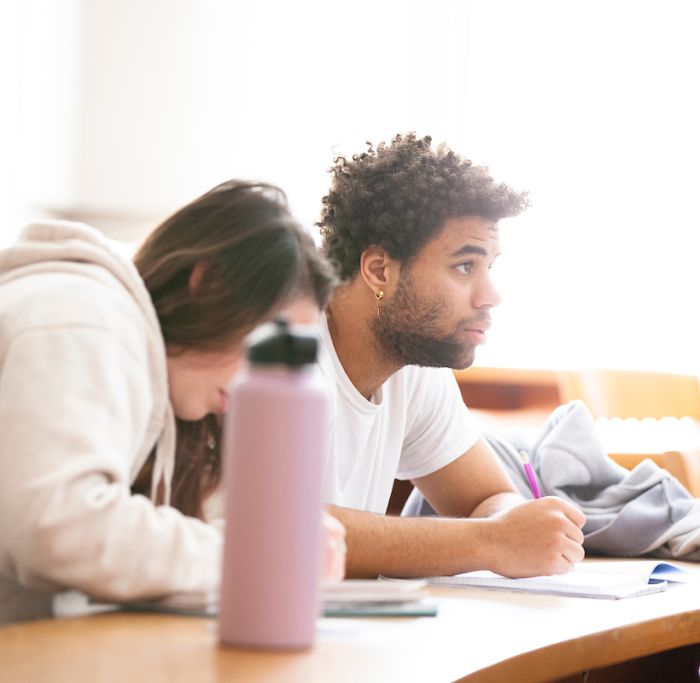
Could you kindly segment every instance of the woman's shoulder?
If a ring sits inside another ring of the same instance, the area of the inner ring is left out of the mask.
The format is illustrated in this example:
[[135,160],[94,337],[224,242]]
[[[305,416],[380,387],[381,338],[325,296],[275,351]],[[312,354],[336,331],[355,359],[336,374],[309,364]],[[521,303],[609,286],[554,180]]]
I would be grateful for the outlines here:
[[93,264],[84,264],[81,268],[62,271],[29,273],[0,286],[0,315],[2,322],[0,333],[7,340],[24,333],[51,329],[55,331],[77,327],[96,328],[127,338],[135,336],[140,337],[146,333],[146,322],[137,304],[127,291],[110,272]]

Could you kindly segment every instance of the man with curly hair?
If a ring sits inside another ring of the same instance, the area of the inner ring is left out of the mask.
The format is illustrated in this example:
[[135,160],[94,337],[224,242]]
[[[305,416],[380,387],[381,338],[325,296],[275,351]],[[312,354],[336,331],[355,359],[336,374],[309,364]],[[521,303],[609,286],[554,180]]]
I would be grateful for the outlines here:
[[[433,149],[430,137],[419,138],[411,132],[349,158],[336,158],[331,189],[324,199],[320,225],[324,251],[334,262],[342,280],[322,320],[323,351],[319,363],[334,387],[333,443],[325,477],[325,499],[347,530],[347,571],[349,576],[424,576],[487,569],[515,577],[568,572],[583,556],[583,513],[562,500],[550,497],[526,502],[519,497],[463,401],[451,369],[471,366],[476,346],[485,342],[492,308],[500,302],[489,272],[499,253],[498,220],[518,214],[527,207],[527,196],[493,180],[485,167],[476,166],[444,146]],[[394,479],[411,480],[441,517],[393,517],[385,515]]]

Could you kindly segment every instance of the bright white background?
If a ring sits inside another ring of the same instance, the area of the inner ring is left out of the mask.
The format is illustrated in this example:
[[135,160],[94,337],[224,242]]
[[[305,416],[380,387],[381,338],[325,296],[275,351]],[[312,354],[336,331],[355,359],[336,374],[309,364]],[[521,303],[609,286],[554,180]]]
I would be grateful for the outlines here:
[[479,353],[478,364],[532,367],[616,366],[695,372],[700,364],[700,326],[697,322],[700,126],[697,80],[700,64],[700,9],[694,0],[536,0],[318,1],[242,3],[225,0],[4,0],[0,5],[0,242],[9,242],[25,220],[46,214],[87,220],[115,236],[134,240],[168,212],[230,176],[272,180],[285,188],[299,217],[313,229],[334,153],[361,151],[365,140],[379,141],[406,129],[432,135],[475,161],[488,164],[498,178],[531,192],[533,206],[526,216],[503,223],[503,258],[496,271],[504,298],[488,344]]

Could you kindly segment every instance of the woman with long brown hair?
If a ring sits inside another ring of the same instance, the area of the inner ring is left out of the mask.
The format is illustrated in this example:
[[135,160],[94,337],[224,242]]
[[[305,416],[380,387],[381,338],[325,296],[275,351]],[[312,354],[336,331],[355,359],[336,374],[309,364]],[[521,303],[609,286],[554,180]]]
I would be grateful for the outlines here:
[[131,261],[122,257],[100,233],[82,224],[59,222],[31,223],[15,245],[0,253],[0,568],[0,622],[50,616],[53,594],[69,587],[108,601],[154,598],[182,591],[215,589],[220,573],[221,531],[207,521],[206,501],[220,481],[219,418],[226,408],[226,387],[243,360],[245,336],[258,324],[304,300],[316,310],[324,305],[333,285],[331,270],[289,211],[284,193],[274,186],[233,180],[218,186],[175,213],[150,234]]

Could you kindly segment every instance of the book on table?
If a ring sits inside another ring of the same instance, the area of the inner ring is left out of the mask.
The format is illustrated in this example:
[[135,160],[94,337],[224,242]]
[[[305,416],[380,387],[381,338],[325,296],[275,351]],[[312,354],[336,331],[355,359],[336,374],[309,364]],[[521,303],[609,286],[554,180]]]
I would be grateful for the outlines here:
[[619,599],[634,597],[667,590],[669,583],[700,583],[700,571],[687,570],[671,563],[652,560],[605,560],[578,563],[572,571],[566,574],[520,578],[508,578],[489,571],[477,571],[449,576],[428,577],[428,582],[432,585],[467,588],[475,588],[590,598]]

